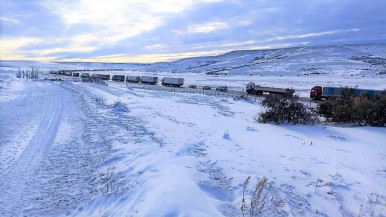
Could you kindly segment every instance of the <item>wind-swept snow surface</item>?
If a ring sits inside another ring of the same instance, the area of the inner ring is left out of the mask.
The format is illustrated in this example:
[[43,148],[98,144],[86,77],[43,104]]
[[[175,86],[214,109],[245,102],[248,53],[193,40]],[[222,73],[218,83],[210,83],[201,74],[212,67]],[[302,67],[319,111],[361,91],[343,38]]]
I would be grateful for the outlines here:
[[[279,126],[255,123],[254,118],[262,109],[259,102],[194,94],[149,90],[125,84],[111,83],[106,85],[65,81],[60,82],[16,80],[14,74],[1,72],[0,109],[0,216],[241,216],[243,181],[251,175],[251,187],[265,176],[273,188],[273,196],[284,200],[285,205],[275,212],[271,211],[264,212],[263,216],[372,216],[386,216],[386,129],[369,127],[309,126]],[[253,189],[248,189],[246,196],[248,201]],[[267,208],[274,205],[269,202]]]

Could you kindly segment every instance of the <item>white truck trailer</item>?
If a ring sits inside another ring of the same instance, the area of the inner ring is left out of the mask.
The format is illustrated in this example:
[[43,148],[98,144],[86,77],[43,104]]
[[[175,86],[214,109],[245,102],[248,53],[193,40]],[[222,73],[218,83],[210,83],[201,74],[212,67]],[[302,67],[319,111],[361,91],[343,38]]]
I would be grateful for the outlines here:
[[144,84],[151,84],[155,85],[158,81],[158,77],[148,76],[142,76],[140,82]]
[[164,86],[168,86],[181,87],[183,85],[184,81],[184,79],[182,78],[178,78],[164,77],[162,80],[162,85]]
[[141,81],[141,77],[139,76],[126,76],[126,82],[139,83]]

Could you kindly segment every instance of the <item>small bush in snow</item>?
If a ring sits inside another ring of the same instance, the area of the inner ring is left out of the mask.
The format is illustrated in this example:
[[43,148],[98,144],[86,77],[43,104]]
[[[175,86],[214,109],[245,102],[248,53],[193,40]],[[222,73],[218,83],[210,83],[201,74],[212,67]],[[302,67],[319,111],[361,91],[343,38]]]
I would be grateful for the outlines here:
[[367,199],[365,205],[362,204],[359,210],[358,216],[361,217],[366,217],[385,216],[381,214],[384,213],[384,209],[386,208],[386,204],[383,197],[378,193],[374,192],[368,194],[366,199],[365,200]]
[[243,188],[243,193],[241,209],[243,216],[257,216],[261,214],[269,211],[269,212],[273,213],[277,212],[280,207],[284,206],[285,203],[284,200],[276,198],[273,194],[273,190],[272,185],[268,183],[268,179],[265,177],[258,182],[253,190],[252,194],[248,202],[246,196],[248,186],[250,181],[250,176],[244,181]]
[[371,97],[364,95],[356,97],[348,92],[341,97],[335,98],[329,98],[325,101],[321,102],[318,109],[318,113],[326,117],[328,120],[339,123],[356,123],[360,125],[367,125],[383,127],[386,126],[386,97]]
[[262,105],[268,109],[265,112],[261,113],[257,120],[262,123],[267,123],[271,122],[277,124],[281,124],[285,123],[292,124],[314,124],[318,122],[318,119],[314,111],[306,107],[305,105],[298,101],[299,97],[297,96],[268,95],[262,102]]

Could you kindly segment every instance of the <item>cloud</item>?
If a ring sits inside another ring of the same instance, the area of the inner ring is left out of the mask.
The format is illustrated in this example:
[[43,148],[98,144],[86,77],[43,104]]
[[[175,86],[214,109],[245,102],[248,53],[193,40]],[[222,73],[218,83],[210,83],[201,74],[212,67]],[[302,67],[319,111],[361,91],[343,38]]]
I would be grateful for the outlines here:
[[157,49],[161,49],[169,47],[169,45],[165,44],[155,44],[153,45],[145,46],[146,49],[150,50]]
[[19,38],[15,39],[9,38],[1,38],[0,43],[0,59],[7,59],[5,60],[15,59],[15,57],[20,58],[24,58],[23,52],[20,51],[21,48],[32,44],[37,44],[43,41],[42,39],[38,38],[30,38],[24,37],[26,38]]
[[178,53],[162,54],[153,54],[143,55],[129,56],[125,54],[120,54],[100,56],[89,58],[70,58],[63,60],[70,62],[90,62],[94,61],[99,62],[115,62],[120,63],[120,62],[143,63],[148,63],[177,60],[177,59],[195,57],[201,56],[216,55],[222,54],[229,51],[219,50],[211,50],[213,51],[191,52]]
[[227,23],[223,22],[211,22],[213,23],[208,23],[200,25],[193,25],[188,27],[188,32],[191,33],[209,33],[223,29],[229,28],[229,26]]
[[315,33],[311,33],[296,35],[294,35],[280,36],[269,39],[266,41],[279,40],[296,39],[308,38],[313,37],[317,37],[327,35],[337,34],[341,33],[350,32],[356,32],[361,31],[358,29],[351,29],[347,30],[343,30],[327,31]]
[[0,17],[0,22],[10,23],[11,24],[15,24],[19,23],[19,21],[15,19],[4,17]]

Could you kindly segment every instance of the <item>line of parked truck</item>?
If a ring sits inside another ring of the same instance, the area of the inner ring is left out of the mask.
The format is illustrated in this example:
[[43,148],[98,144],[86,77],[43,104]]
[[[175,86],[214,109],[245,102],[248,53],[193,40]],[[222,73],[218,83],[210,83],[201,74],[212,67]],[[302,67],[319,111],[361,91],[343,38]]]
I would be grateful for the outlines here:
[[[110,74],[91,74],[87,72],[80,73],[72,70],[64,71],[62,75],[77,77],[81,77],[82,81],[86,82],[110,80],[120,82],[140,83],[145,84],[156,85],[158,82],[158,77],[154,76],[146,76],[114,75],[110,76]],[[287,95],[293,95],[296,90],[289,88],[265,87],[257,85],[253,82],[249,82],[246,86],[246,93],[254,95],[261,95],[265,93],[270,94]],[[348,88],[340,87],[328,87],[316,86],[311,89],[310,94],[310,98],[316,100],[320,100],[325,99],[331,97],[338,97],[342,96],[344,92]],[[359,96],[365,94],[371,97],[379,96],[380,97],[386,96],[386,90],[379,90],[363,89],[353,88],[352,91],[354,96]],[[184,85],[184,78],[162,77],[161,82],[162,86],[180,87]],[[220,91],[224,92],[228,91],[228,86],[218,86],[215,91]],[[211,86],[203,86],[202,89],[205,90],[211,90]],[[198,87],[195,85],[189,85],[189,88],[195,89]]]

